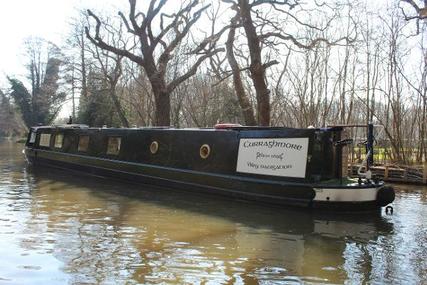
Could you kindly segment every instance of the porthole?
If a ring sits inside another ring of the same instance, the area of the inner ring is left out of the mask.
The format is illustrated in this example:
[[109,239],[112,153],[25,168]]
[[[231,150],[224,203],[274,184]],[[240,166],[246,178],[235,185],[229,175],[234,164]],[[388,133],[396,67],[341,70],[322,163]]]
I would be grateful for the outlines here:
[[203,144],[200,148],[200,152],[199,150],[200,156],[203,160],[204,159],[208,158],[210,154],[211,150],[210,146],[207,144]]
[[159,145],[157,141],[153,141],[150,146],[150,151],[152,154],[156,154],[158,151]]

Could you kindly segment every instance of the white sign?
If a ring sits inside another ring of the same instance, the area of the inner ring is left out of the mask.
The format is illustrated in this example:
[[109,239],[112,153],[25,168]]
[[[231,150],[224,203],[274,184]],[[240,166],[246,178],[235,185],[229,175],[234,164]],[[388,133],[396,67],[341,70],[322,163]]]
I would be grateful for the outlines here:
[[304,178],[305,177],[307,160],[309,139],[307,138],[252,138],[240,139],[236,172],[239,172],[277,176]]

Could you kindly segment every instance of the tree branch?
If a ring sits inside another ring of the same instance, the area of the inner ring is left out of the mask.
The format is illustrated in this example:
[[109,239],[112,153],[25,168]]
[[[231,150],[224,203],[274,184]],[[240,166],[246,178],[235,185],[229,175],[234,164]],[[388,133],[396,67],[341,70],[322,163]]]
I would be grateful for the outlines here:
[[198,68],[205,59],[210,57],[218,53],[219,52],[223,52],[225,48],[217,48],[205,54],[197,59],[196,63],[193,64],[193,65],[186,73],[179,77],[175,79],[167,85],[167,92],[172,92],[178,85],[186,80],[195,74]]
[[294,3],[288,3],[291,1],[287,0],[280,1],[276,0],[257,0],[250,4],[251,7],[253,7],[264,4],[279,5],[288,5],[290,10],[291,9],[292,9],[299,5],[299,0],[294,0]]
[[125,49],[123,49],[117,48],[108,44],[101,38],[100,33],[101,22],[99,18],[93,13],[89,10],[87,10],[89,16],[92,17],[96,22],[95,35],[93,38],[90,34],[89,27],[85,26],[85,33],[87,38],[95,45],[101,48],[126,57],[138,64],[143,65],[145,63],[143,58],[132,53]]
[[286,41],[290,40],[292,43],[300,48],[307,49],[311,49],[315,47],[318,44],[322,42],[328,45],[328,46],[335,45],[339,45],[338,43],[342,41],[346,41],[346,45],[350,44],[350,43],[354,42],[354,39],[350,39],[347,37],[343,37],[331,42],[327,39],[322,37],[317,38],[311,41],[310,43],[306,44],[302,43],[295,38],[294,36],[286,34],[284,34],[276,32],[270,32],[264,34],[260,36],[261,39],[265,39],[271,37],[275,37]]

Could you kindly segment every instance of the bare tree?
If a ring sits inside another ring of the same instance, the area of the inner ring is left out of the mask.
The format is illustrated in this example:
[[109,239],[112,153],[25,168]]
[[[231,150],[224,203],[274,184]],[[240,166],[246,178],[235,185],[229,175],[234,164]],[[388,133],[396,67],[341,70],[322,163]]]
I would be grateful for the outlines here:
[[[199,0],[189,0],[176,12],[172,14],[160,13],[167,0],[151,0],[148,8],[145,13],[136,11],[136,0],[129,0],[129,14],[127,18],[121,11],[119,14],[129,33],[139,45],[139,49],[130,50],[125,46],[115,46],[110,44],[103,39],[100,34],[102,22],[92,11],[88,10],[88,15],[96,21],[95,34],[91,35],[89,27],[86,27],[86,34],[90,41],[102,49],[107,50],[121,56],[126,57],[142,66],[147,75],[151,85],[155,100],[156,108],[156,113],[155,124],[161,126],[170,125],[170,94],[177,86],[195,74],[198,68],[204,60],[217,53],[223,50],[215,47],[214,43],[224,30],[215,35],[205,39],[194,48],[190,53],[198,57],[188,70],[182,71],[181,75],[170,82],[165,81],[168,70],[168,64],[171,59],[176,48],[187,36],[194,25],[200,18],[208,6],[199,7]],[[160,27],[159,33],[154,34],[154,31]]]
[[[66,81],[70,86],[72,97],[73,109],[72,113],[73,113],[72,117],[76,120],[76,110],[84,105],[88,98],[88,71],[93,60],[90,52],[88,48],[89,43],[85,36],[84,28],[87,21],[87,16],[80,12],[80,16],[74,19],[71,24],[71,29],[63,49],[67,55],[66,59],[65,74]],[[77,118],[81,112],[77,112]],[[76,102],[78,102],[78,108]]]
[[[263,48],[276,44],[274,41],[290,42],[299,48],[306,49],[311,49],[321,43],[329,45],[337,44],[341,41],[350,42],[351,40],[347,37],[342,37],[334,41],[331,41],[324,37],[319,37],[305,41],[300,40],[295,36],[285,30],[280,23],[283,21],[291,21],[296,25],[315,30],[325,30],[329,27],[331,20],[323,27],[318,27],[312,24],[304,22],[290,11],[302,5],[300,1],[260,0],[223,0],[224,2],[231,3],[239,19],[239,23],[243,28],[247,41],[249,52],[250,63],[249,67],[250,75],[256,94],[258,124],[264,126],[270,125],[271,112],[270,97],[270,92],[266,76],[266,71],[268,67],[278,63],[276,60],[266,60],[263,57]],[[271,13],[263,14],[263,10],[271,11],[272,10],[276,12],[275,19],[271,18]],[[266,4],[268,8],[262,9]]]
[[60,71],[63,56],[60,50],[56,45],[39,38],[31,38],[24,43],[27,51],[27,58],[28,62],[27,67],[29,75],[28,76],[31,86],[31,90],[27,90],[24,83],[17,79],[9,78],[9,82],[11,85],[11,95],[21,110],[25,122],[28,127],[34,126],[39,123],[45,124],[49,124],[55,119],[61,108],[66,94],[60,91],[59,85],[60,75]]
[[154,112],[155,106],[149,80],[142,69],[142,67],[131,61],[124,61],[123,70],[123,75],[119,89],[121,93],[121,98],[128,111],[129,121],[138,126],[147,126],[152,125],[155,120],[154,117]]
[[[129,123],[119,97],[116,91],[120,79],[123,73],[122,64],[124,56],[122,55],[113,53],[107,50],[103,50],[95,46],[93,48],[89,47],[89,49],[93,57],[97,62],[97,66],[108,84],[108,93],[112,101],[114,108],[117,113],[122,126],[129,127]],[[113,24],[110,24],[108,18],[104,24],[106,34],[104,37],[108,43],[114,46],[121,45],[126,45],[123,35],[122,25],[118,25],[117,29]]]
[[28,131],[23,120],[8,96],[6,96],[0,89],[0,137],[23,136]]

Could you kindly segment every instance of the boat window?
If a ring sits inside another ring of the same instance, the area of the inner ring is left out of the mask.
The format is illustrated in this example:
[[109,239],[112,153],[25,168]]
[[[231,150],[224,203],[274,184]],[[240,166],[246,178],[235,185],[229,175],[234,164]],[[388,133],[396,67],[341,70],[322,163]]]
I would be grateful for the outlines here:
[[114,155],[118,155],[120,151],[121,141],[121,137],[109,137],[108,139],[107,154]]
[[79,136],[78,151],[85,152],[88,150],[89,142],[89,136],[85,135],[81,136]]
[[39,146],[49,147],[50,145],[50,140],[51,134],[42,133],[40,136]]
[[63,134],[56,134],[55,136],[55,140],[54,147],[57,148],[62,148],[63,144],[63,140],[64,136]]
[[31,131],[29,142],[30,143],[34,143],[36,139],[36,132],[35,131]]

